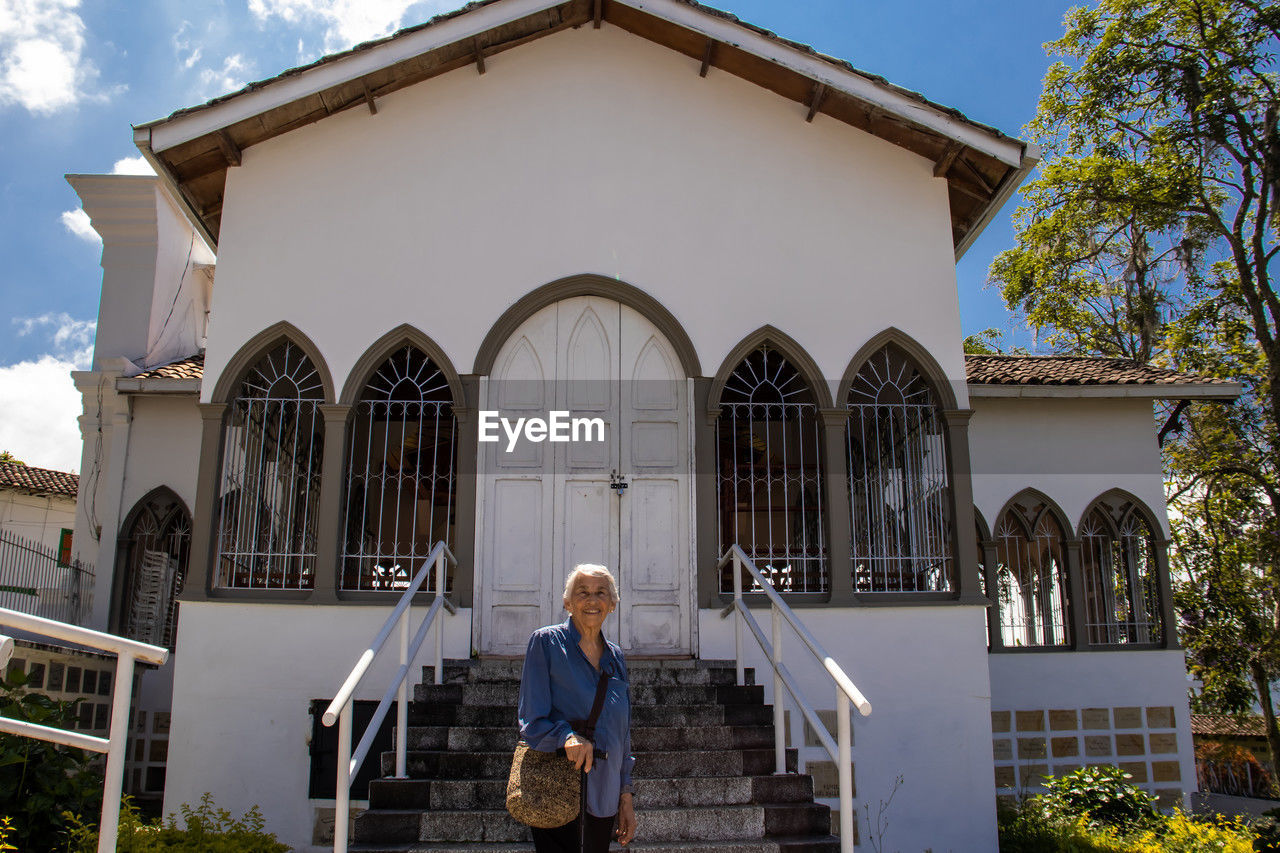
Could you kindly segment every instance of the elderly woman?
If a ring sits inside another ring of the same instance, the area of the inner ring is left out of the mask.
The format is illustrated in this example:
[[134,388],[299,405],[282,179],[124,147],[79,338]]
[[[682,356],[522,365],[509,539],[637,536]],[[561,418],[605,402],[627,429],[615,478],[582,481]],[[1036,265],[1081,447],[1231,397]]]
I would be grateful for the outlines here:
[[[552,829],[532,829],[537,853],[577,853],[582,838],[582,853],[606,853],[613,836],[624,846],[634,838],[636,823],[631,790],[630,694],[627,670],[621,650],[602,636],[602,624],[618,603],[617,585],[607,567],[583,563],[575,567],[566,580],[563,603],[569,617],[564,623],[537,629],[529,641],[522,673],[518,710],[520,737],[533,749],[549,752],[562,748],[575,767],[586,771],[586,813],[566,825]],[[588,720],[602,673],[608,677],[605,700],[595,728],[594,743],[570,722]]]

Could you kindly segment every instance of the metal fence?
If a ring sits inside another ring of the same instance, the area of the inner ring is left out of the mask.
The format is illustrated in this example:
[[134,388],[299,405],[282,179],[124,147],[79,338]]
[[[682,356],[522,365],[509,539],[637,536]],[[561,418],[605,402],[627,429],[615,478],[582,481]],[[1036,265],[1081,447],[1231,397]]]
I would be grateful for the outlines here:
[[93,568],[77,560],[61,561],[57,549],[18,536],[8,531],[0,530],[0,607],[45,618],[77,625],[83,623],[91,608],[94,583]]
[[1250,762],[1215,762],[1197,758],[1196,764],[1197,782],[1200,791],[1234,796],[1271,799],[1276,799],[1270,776],[1263,769],[1256,767]]

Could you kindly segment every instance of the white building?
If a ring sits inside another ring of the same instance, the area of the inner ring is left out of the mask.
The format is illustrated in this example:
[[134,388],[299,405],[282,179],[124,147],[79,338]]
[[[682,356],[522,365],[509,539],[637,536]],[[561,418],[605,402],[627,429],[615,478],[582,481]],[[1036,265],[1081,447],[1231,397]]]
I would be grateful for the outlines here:
[[[857,802],[875,808],[902,776],[887,844],[900,849],[994,849],[996,796],[1085,761],[1118,762],[1169,802],[1194,786],[1183,659],[1174,628],[1165,555],[1167,532],[1153,399],[1231,399],[1236,387],[1110,361],[963,356],[954,264],[1037,161],[1030,146],[853,68],[686,0],[491,0],[136,129],[137,143],[160,177],[71,176],[104,246],[104,294],[93,370],[82,374],[86,435],[102,430],[100,459],[85,450],[102,536],[81,516],[75,540],[115,589],[96,612],[101,625],[167,642],[180,589],[176,654],[143,703],[159,710],[174,679],[166,809],[210,792],[232,810],[262,805],[271,830],[305,850],[327,801],[308,799],[310,700],[331,696],[386,615],[402,580],[378,568],[415,568],[435,540],[446,540],[460,560],[448,583],[460,611],[446,623],[448,657],[520,654],[531,628],[557,620],[565,571],[583,559],[615,566],[623,593],[613,637],[633,656],[732,657],[719,555],[736,541],[755,559],[876,707],[854,725]],[[558,410],[605,421],[603,442],[479,442],[482,410],[543,419]],[[818,708],[831,708],[829,681],[798,658],[793,666]],[[820,769],[821,750],[804,746],[801,759]]]

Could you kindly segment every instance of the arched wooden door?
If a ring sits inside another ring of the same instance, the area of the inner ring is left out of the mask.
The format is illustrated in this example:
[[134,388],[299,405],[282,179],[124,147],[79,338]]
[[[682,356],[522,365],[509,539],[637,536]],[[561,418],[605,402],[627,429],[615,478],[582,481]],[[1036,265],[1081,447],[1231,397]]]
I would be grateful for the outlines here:
[[506,439],[480,445],[480,518],[477,552],[476,647],[484,654],[522,654],[532,629],[564,619],[561,602],[565,577],[575,563],[604,563],[618,576],[621,604],[605,631],[630,654],[688,655],[692,647],[693,616],[690,515],[691,465],[688,384],[677,355],[663,334],[639,312],[611,299],[585,296],[566,299],[542,309],[514,331],[494,362],[493,374],[484,382],[484,409],[497,410],[513,424],[518,417],[548,418],[551,411],[568,411],[573,418],[600,418],[605,424],[602,441],[534,442],[521,438],[508,453]]

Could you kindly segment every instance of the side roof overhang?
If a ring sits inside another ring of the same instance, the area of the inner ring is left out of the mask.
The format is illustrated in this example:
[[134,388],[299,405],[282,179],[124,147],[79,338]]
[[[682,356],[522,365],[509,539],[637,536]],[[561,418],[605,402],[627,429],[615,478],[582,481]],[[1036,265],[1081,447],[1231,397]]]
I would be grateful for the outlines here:
[[958,260],[1026,177],[1041,156],[1038,149],[841,61],[690,0],[481,0],[421,25],[294,69],[199,106],[135,127],[135,143],[211,246],[217,245],[227,168],[239,164],[246,148],[356,106],[376,111],[376,98],[473,63],[483,72],[485,58],[567,28],[609,23],[701,62],[702,75],[715,67],[800,103],[798,114],[810,121],[819,113],[864,130],[934,162],[934,175],[948,181],[955,252]]

